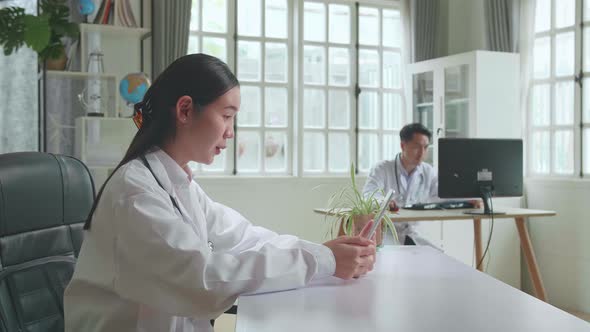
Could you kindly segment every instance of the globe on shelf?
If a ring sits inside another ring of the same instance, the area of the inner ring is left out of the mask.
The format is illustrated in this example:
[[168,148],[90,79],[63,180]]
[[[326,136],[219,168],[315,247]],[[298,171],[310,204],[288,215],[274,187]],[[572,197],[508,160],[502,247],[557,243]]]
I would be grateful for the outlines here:
[[143,97],[147,91],[151,83],[149,77],[144,73],[140,72],[138,73],[130,73],[125,76],[120,82],[119,87],[119,92],[121,97],[126,103],[126,108],[120,111],[120,116],[125,117],[129,117],[133,116],[133,105],[141,101]]

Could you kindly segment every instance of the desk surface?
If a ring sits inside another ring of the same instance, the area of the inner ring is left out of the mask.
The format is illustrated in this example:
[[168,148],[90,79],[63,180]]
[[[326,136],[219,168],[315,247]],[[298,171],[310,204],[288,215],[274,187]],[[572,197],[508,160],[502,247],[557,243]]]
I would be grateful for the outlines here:
[[590,331],[590,324],[457,261],[429,247],[399,246],[382,248],[379,253],[375,270],[357,280],[344,281],[333,277],[317,280],[308,287],[296,290],[240,297],[236,328],[236,332],[304,332],[318,331],[322,332],[401,331],[407,332],[430,331]]
[[[475,215],[463,214],[470,209],[431,210],[411,210],[401,209],[397,212],[390,212],[389,216],[391,217],[394,222],[420,221],[439,220],[455,220],[490,219],[490,216],[482,215]],[[506,212],[506,214],[494,215],[494,219],[502,219],[520,217],[533,217],[554,216],[557,214],[553,211],[537,210],[506,207],[497,207],[496,210]],[[338,212],[330,211],[330,209],[319,208],[314,210],[315,213],[336,215]]]

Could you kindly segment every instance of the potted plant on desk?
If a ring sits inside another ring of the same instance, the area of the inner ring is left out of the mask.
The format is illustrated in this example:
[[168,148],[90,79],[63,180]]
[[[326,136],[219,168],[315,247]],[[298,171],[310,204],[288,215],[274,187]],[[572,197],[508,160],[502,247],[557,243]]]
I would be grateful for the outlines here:
[[[355,235],[359,234],[367,222],[374,218],[379,211],[381,205],[379,200],[374,197],[375,191],[370,196],[365,197],[356,184],[354,164],[350,167],[350,177],[351,183],[331,196],[328,205],[329,209],[326,218],[334,218],[335,222],[329,230],[333,238],[335,233],[337,236],[344,235]],[[377,229],[376,238],[377,246],[382,246],[384,231],[389,230],[397,243],[399,242],[395,228],[391,219],[386,213],[382,220],[382,225]]]
[[18,7],[8,7],[0,9],[0,46],[3,47],[5,55],[9,55],[17,50],[25,44],[37,52],[40,62],[45,61],[46,69],[63,70],[67,60],[64,46],[62,42],[63,37],[78,38],[79,30],[77,23],[69,22],[69,8],[65,0],[40,0],[40,11],[39,15],[34,15],[26,14],[24,8]]

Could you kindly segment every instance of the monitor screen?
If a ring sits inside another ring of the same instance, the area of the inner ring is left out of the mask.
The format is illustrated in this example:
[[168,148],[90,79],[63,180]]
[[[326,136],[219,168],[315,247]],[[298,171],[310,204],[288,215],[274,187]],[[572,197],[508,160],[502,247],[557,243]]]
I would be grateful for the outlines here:
[[469,139],[443,138],[438,140],[438,160],[439,194],[440,198],[453,198],[482,197],[482,188],[491,189],[491,196],[498,197],[523,196],[523,145],[521,139]]

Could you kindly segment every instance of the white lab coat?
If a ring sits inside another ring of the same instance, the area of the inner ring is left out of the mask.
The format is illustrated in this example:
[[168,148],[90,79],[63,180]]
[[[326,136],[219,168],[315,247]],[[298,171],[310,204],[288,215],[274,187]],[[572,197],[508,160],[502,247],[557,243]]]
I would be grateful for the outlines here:
[[[101,331],[184,332],[213,331],[209,320],[217,317],[230,307],[240,294],[290,289],[304,286],[313,279],[334,274],[335,260],[330,248],[286,235],[279,235],[261,227],[254,226],[234,210],[212,201],[186,172],[161,149],[145,156],[165,190],[160,187],[152,175],[140,160],[134,160],[119,169],[107,185],[94,215],[91,230],[86,232],[74,275],[65,292],[64,299],[66,331],[96,332]],[[176,199],[182,211],[182,216],[171,202],[169,193]]]
[[[438,179],[436,171],[432,166],[424,162],[420,163],[409,176],[401,163],[401,157],[399,154],[392,160],[385,160],[378,163],[371,169],[363,189],[363,194],[365,197],[374,193],[374,197],[379,198],[383,197],[382,191],[386,193],[392,188],[395,192],[394,198],[399,207],[407,204],[431,202],[440,200],[438,197]],[[402,245],[404,243],[406,236],[410,236],[419,245],[433,245],[419,234],[418,229],[419,222],[402,222],[394,224]]]

